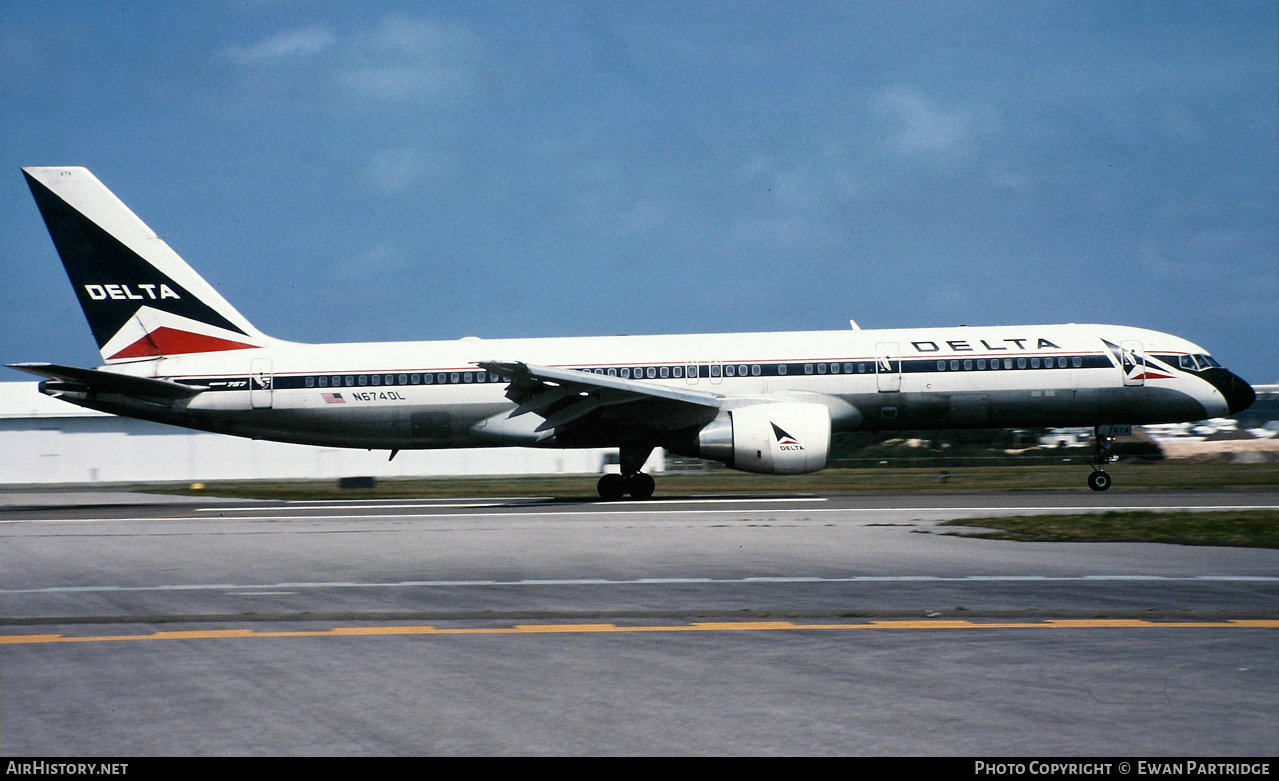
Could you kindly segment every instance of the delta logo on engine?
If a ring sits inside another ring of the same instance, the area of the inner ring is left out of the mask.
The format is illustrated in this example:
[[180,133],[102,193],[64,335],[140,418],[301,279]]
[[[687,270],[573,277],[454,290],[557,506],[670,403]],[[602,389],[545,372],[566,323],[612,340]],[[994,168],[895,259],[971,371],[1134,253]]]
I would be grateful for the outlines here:
[[786,451],[801,451],[805,450],[801,443],[776,424],[770,422],[780,449]]

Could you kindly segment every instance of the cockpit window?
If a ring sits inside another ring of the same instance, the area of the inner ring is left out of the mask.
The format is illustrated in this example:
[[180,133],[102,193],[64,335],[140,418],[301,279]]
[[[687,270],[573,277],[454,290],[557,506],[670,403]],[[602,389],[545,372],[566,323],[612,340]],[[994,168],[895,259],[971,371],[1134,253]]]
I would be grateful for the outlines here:
[[1171,365],[1175,365],[1184,371],[1201,372],[1211,368],[1220,368],[1220,364],[1210,356],[1206,354],[1165,355],[1157,356]]

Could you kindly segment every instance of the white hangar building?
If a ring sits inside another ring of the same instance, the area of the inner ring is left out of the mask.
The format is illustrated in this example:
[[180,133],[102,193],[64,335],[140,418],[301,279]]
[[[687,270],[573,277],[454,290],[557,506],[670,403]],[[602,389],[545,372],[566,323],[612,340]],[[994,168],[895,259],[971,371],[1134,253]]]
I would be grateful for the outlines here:
[[[35,382],[0,383],[0,485],[72,483],[167,482],[262,479],[322,479],[358,476],[403,477],[557,474],[599,474],[617,461],[615,449],[574,450],[507,448],[402,451],[391,461],[386,450],[370,451],[286,444],[196,431],[88,410],[41,394]],[[648,469],[660,472],[661,452],[655,452]]]

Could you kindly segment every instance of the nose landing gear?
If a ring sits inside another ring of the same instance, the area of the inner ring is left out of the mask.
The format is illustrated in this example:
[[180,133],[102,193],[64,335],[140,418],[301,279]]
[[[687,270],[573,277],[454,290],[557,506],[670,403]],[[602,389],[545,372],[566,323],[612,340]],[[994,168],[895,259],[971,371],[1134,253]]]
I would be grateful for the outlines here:
[[1118,456],[1113,454],[1113,445],[1117,431],[1121,427],[1113,424],[1103,424],[1095,427],[1094,431],[1095,439],[1094,471],[1088,476],[1088,486],[1095,491],[1105,491],[1109,489],[1112,483],[1112,478],[1105,470],[1105,465],[1117,460]]

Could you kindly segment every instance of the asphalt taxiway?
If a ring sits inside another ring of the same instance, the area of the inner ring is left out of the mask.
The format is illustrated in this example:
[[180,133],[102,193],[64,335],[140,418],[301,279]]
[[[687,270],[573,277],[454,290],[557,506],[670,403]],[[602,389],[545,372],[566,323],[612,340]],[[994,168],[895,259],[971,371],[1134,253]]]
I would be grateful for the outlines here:
[[547,498],[361,502],[161,501],[124,496],[46,498],[9,494],[0,505],[0,752],[7,754],[1168,754],[1273,754],[1279,738],[1279,551],[1144,544],[1053,544],[979,540],[937,528],[948,518],[1138,507],[1279,507],[1279,491],[1158,492],[711,497],[608,503]]

